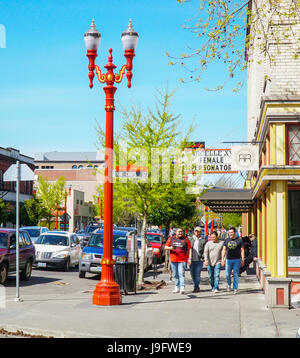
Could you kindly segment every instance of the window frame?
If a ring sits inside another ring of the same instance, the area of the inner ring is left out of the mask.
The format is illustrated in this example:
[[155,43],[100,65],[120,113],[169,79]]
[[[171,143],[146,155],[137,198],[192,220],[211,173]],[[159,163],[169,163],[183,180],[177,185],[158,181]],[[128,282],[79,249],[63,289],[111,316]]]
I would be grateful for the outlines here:
[[[299,132],[300,130],[300,123],[298,122],[294,123],[288,123],[286,126],[286,138],[287,144],[286,159],[286,163],[289,165],[300,165],[300,158],[299,159],[298,161],[292,160],[290,160],[290,128],[295,126],[299,127]],[[299,148],[300,146],[300,138],[299,140]],[[300,153],[299,156],[300,157]]]

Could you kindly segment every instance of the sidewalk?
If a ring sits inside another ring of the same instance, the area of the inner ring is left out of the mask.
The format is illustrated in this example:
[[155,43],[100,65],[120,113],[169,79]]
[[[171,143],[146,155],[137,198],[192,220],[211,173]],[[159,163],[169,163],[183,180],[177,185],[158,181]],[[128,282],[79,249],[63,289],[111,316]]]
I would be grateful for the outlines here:
[[[263,337],[267,338],[284,337],[295,338],[296,333],[300,326],[300,309],[283,310],[266,308],[266,302],[255,275],[245,275],[240,278],[239,292],[236,296],[231,292],[226,292],[225,287],[224,270],[221,271],[221,293],[212,293],[209,285],[207,271],[202,271],[200,293],[192,294],[193,287],[189,272],[186,270],[186,294],[172,294],[173,284],[168,282],[168,274],[162,273],[162,267],[159,267],[159,275],[154,281],[165,280],[168,285],[158,290],[146,291],[138,291],[136,295],[132,294],[122,296],[123,300],[122,305],[105,307],[92,305],[93,290],[62,294],[56,293],[47,295],[47,299],[41,295],[27,291],[22,296],[24,302],[14,302],[12,297],[8,297],[6,308],[0,310],[0,328],[13,332],[21,330],[25,333],[58,337],[74,337],[151,338],[195,338],[200,337],[223,338],[240,337],[247,338],[254,337],[258,338]],[[153,282],[153,277],[147,272],[145,279]]]

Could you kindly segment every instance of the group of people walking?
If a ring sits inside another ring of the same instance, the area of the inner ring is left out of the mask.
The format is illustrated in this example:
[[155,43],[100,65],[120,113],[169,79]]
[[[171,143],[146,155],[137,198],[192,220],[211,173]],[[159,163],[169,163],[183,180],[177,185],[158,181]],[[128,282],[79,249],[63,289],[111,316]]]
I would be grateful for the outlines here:
[[[246,269],[256,256],[256,238],[254,234],[250,234],[251,246],[249,254],[245,257],[244,243],[233,226],[228,229],[228,236],[224,241],[220,241],[218,232],[214,231],[210,234],[210,240],[201,237],[201,227],[195,227],[194,233],[190,239],[185,236],[182,229],[177,229],[175,235],[169,238],[166,243],[165,249],[170,251],[170,261],[173,278],[175,285],[173,293],[179,292],[185,294],[185,276],[186,264],[188,263],[194,286],[193,294],[200,291],[200,277],[203,266],[207,267],[211,288],[214,293],[219,292],[220,271],[225,265],[225,274],[227,285],[227,291],[233,290],[234,294],[238,292],[239,277]],[[233,271],[233,284],[231,287],[231,275]]]

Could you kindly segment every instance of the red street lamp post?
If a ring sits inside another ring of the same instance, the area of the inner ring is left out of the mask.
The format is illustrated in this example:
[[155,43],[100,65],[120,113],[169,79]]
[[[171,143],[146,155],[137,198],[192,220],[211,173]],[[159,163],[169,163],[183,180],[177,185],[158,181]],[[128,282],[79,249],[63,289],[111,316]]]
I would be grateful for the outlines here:
[[93,304],[106,306],[111,305],[118,305],[122,303],[119,285],[114,281],[113,269],[114,261],[112,257],[113,231],[113,184],[112,180],[113,158],[113,116],[115,108],[114,105],[114,95],[117,89],[114,84],[122,81],[125,71],[127,71],[126,75],[128,82],[127,87],[131,88],[132,68],[132,60],[135,55],[134,51],[136,47],[138,39],[138,34],[133,30],[131,20],[129,22],[128,28],[122,33],[121,38],[125,52],[126,63],[117,74],[114,73],[115,65],[113,64],[112,49],[109,49],[108,64],[103,67],[108,71],[106,73],[102,73],[99,67],[94,63],[97,56],[97,50],[100,44],[101,34],[97,31],[93,20],[90,29],[85,33],[84,38],[87,50],[87,56],[89,60],[88,68],[89,72],[88,76],[90,80],[89,87],[93,87],[94,70],[96,69],[97,78],[102,83],[107,83],[103,89],[106,95],[106,103],[105,107],[106,115],[105,161],[104,205],[104,226],[103,249],[103,257],[101,261],[102,269],[101,278],[94,291],[93,300]]

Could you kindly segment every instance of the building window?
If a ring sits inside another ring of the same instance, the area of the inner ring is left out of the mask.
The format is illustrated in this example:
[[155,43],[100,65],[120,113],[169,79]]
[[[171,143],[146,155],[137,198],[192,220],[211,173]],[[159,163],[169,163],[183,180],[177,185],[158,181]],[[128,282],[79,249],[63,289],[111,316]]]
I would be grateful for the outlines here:
[[288,127],[288,164],[291,165],[300,165],[300,126],[298,125],[291,125],[289,126]]
[[80,205],[83,205],[83,201],[81,199],[80,201]]
[[3,172],[4,171],[0,170],[0,190],[4,189],[3,188]]
[[300,267],[300,223],[299,219],[300,207],[300,190],[289,190],[288,193],[288,267]]
[[77,169],[77,165],[73,165],[72,168],[73,169]]

